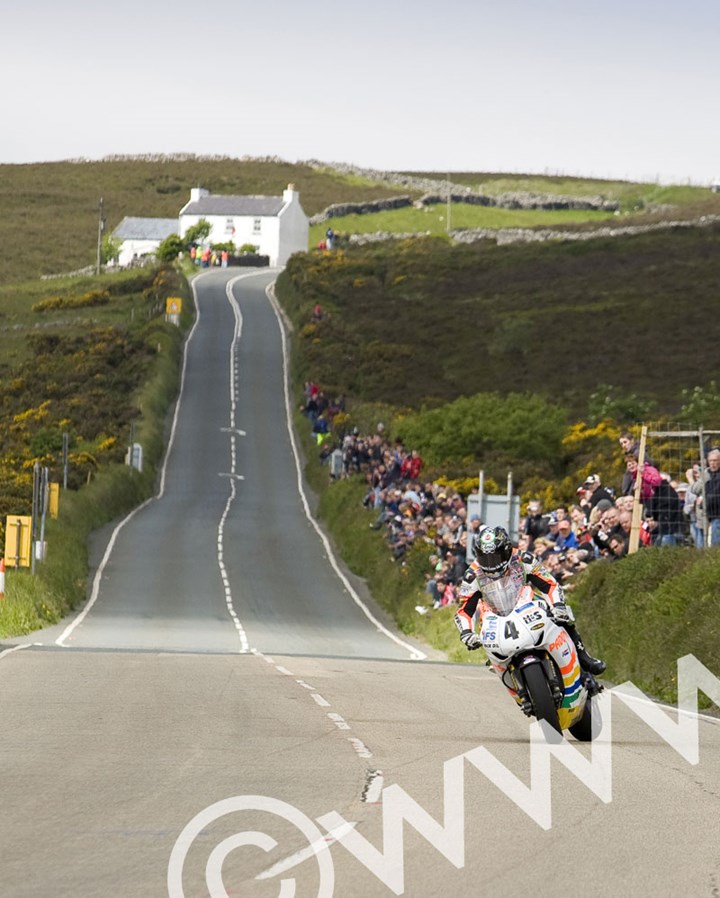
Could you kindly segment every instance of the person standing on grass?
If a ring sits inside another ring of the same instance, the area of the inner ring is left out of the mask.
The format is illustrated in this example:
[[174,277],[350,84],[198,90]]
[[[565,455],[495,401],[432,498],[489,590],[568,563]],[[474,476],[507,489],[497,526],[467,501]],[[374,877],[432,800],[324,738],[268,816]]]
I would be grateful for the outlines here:
[[[704,478],[699,478],[691,485],[690,489],[698,498],[696,507],[704,509],[708,530],[708,546],[715,546],[720,545],[720,449],[714,448],[707,454],[707,467],[704,473]],[[704,484],[705,499],[703,503],[703,485]]]

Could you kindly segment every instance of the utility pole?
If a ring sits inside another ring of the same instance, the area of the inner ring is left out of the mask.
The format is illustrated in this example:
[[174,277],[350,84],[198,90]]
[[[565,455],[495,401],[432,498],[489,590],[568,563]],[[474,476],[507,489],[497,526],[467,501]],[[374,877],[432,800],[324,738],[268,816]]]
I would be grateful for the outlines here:
[[96,274],[101,274],[101,260],[102,238],[105,226],[103,198],[101,196],[99,207],[98,232],[97,245],[97,251]]
[[450,176],[448,171],[447,176],[447,231],[449,235],[451,228],[451,191]]

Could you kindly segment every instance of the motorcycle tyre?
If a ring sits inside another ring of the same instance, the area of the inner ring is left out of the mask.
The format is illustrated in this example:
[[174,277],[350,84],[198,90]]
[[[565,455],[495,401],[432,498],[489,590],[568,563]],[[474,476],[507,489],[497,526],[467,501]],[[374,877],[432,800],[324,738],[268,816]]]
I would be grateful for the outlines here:
[[562,729],[560,725],[557,710],[548,683],[541,665],[537,664],[532,664],[523,668],[523,675],[526,688],[531,700],[535,714],[538,720],[544,720],[557,732],[562,735]]
[[583,715],[578,722],[569,727],[569,731],[577,741],[584,742],[591,742],[593,737],[592,726],[592,722],[593,714],[591,697],[588,697],[584,710]]

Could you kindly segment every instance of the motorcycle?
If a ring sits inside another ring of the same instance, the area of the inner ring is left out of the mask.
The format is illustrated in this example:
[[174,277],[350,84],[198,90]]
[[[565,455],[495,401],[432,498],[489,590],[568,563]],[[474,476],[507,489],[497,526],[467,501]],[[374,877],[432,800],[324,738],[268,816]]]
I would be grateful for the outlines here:
[[569,633],[554,621],[548,603],[534,591],[530,584],[518,582],[512,574],[483,586],[484,603],[481,624],[481,639],[489,664],[524,713],[545,721],[560,734],[566,729],[579,741],[591,741],[593,734],[591,698],[602,689],[593,676],[580,668],[576,648]]

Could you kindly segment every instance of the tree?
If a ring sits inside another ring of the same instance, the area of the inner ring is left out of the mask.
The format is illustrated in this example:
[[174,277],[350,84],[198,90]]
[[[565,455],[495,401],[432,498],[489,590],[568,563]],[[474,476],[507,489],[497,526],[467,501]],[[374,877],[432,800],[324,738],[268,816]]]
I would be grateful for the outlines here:
[[210,234],[212,227],[210,223],[204,219],[200,219],[196,224],[189,227],[184,236],[184,241],[187,249],[193,244],[202,243]]
[[110,262],[117,263],[122,245],[122,240],[115,238],[110,234],[106,234],[102,237],[101,246],[101,260],[102,264],[107,264]]
[[185,251],[186,247],[185,241],[176,234],[171,234],[163,240],[158,247],[155,254],[158,260],[165,262],[173,262],[181,252]]

